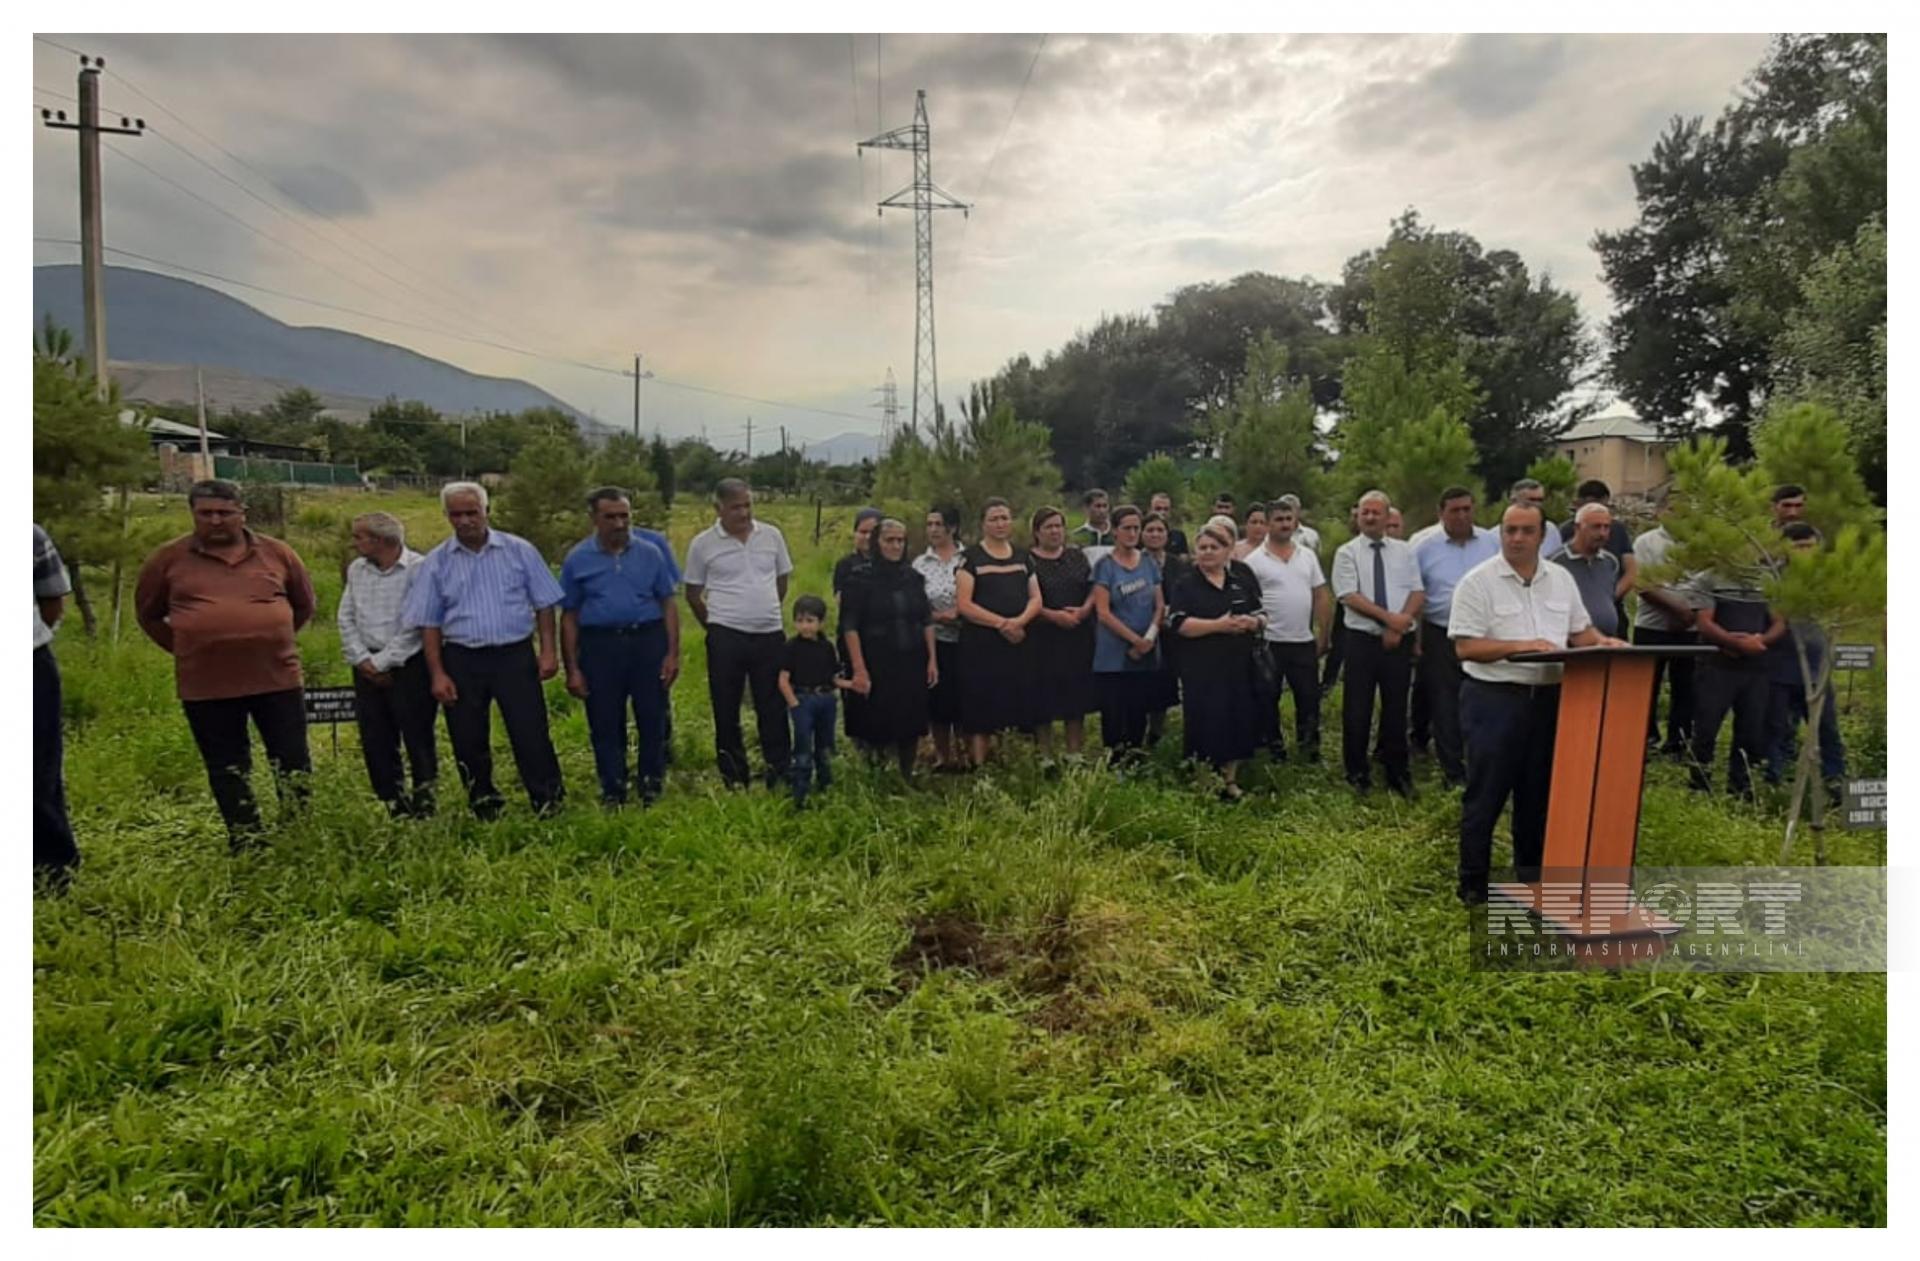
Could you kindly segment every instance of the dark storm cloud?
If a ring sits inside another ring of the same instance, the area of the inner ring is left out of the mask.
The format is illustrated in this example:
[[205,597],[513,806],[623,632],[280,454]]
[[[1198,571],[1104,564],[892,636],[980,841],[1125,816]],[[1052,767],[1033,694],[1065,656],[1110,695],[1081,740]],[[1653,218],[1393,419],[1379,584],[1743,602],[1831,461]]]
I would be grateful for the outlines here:
[[352,177],[323,163],[307,162],[297,166],[276,168],[272,164],[263,167],[276,186],[310,210],[327,218],[357,217],[371,214],[372,204],[365,189]]

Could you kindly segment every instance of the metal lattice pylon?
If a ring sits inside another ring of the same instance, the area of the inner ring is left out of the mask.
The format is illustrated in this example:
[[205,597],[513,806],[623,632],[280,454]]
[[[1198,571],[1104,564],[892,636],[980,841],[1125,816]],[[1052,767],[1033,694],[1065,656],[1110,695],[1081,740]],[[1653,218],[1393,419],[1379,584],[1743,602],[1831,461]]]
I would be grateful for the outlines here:
[[938,187],[932,180],[930,132],[924,90],[917,90],[914,123],[861,142],[856,148],[897,149],[913,153],[914,176],[911,184],[878,203],[880,215],[886,208],[911,209],[915,212],[916,278],[916,341],[910,425],[915,433],[922,418],[933,423],[938,394],[933,281],[933,210],[958,209],[967,214],[971,208]]

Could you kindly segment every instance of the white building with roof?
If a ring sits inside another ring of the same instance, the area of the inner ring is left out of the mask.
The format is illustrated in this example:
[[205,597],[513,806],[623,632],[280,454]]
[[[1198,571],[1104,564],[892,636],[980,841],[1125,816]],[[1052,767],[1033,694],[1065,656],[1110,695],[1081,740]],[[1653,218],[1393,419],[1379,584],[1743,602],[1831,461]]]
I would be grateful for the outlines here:
[[1641,419],[1625,401],[1616,401],[1600,412],[1578,423],[1556,439],[1556,453],[1569,459],[1575,466],[1579,480],[1599,479],[1607,484],[1614,497],[1644,498],[1667,484],[1670,478],[1665,453],[1674,444],[1662,438],[1654,426]]

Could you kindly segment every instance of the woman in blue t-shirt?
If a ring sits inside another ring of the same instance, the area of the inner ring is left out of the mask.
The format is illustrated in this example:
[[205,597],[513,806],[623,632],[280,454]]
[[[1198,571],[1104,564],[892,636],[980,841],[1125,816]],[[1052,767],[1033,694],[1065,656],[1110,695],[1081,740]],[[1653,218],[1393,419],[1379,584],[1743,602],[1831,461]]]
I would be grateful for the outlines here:
[[1113,548],[1093,569],[1093,592],[1097,625],[1093,666],[1099,692],[1103,740],[1117,759],[1133,758],[1145,747],[1149,718],[1159,693],[1159,630],[1164,606],[1159,565],[1139,549],[1142,521],[1139,508],[1126,504],[1112,513]]

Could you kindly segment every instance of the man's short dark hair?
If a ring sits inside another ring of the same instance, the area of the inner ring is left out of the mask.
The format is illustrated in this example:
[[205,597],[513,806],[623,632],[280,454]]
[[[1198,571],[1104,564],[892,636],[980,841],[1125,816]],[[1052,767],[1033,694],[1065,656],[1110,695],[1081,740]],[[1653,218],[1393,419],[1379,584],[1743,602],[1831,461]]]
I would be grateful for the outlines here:
[[1804,487],[1798,484],[1789,483],[1777,486],[1772,493],[1771,501],[1776,504],[1785,500],[1795,498],[1804,498],[1806,494]]
[[1576,498],[1586,501],[1598,501],[1610,499],[1610,488],[1604,481],[1597,479],[1590,479],[1579,484],[1576,490]]
[[215,478],[196,481],[190,487],[187,493],[189,507],[203,499],[212,499],[225,500],[244,505],[243,495],[240,487],[237,483],[224,479]]
[[1439,497],[1439,504],[1443,509],[1447,504],[1463,498],[1470,500],[1474,498],[1473,490],[1464,486],[1454,485],[1448,487],[1442,491]]
[[1509,503],[1502,513],[1503,519],[1506,510],[1514,508],[1536,512],[1539,517],[1543,538],[1546,530],[1546,518],[1544,505],[1522,500],[1514,500]]
[[1781,527],[1781,536],[1790,541],[1803,541],[1807,540],[1820,541],[1822,537],[1816,527],[1806,521],[1792,521]]
[[1215,504],[1224,503],[1231,505],[1236,502],[1233,494],[1227,491],[1223,491],[1216,494],[1213,501]]
[[793,607],[793,614],[796,619],[803,616],[811,616],[824,622],[827,612],[826,603],[819,595],[806,594],[798,597]]
[[631,504],[631,495],[624,488],[609,485],[598,488],[590,492],[587,498],[590,513],[597,515],[599,503],[608,500],[616,500],[625,501]]
[[1089,506],[1097,499],[1109,498],[1108,491],[1094,486],[1083,493],[1083,506]]
[[733,501],[742,495],[751,493],[751,487],[746,480],[734,477],[727,477],[716,482],[713,493],[716,504],[723,504]]

